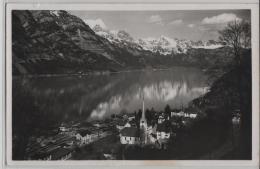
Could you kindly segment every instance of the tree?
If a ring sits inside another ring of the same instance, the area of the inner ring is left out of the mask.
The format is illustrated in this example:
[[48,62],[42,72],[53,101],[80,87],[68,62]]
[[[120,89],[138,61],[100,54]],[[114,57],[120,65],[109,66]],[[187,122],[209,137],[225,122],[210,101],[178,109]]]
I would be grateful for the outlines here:
[[112,118],[114,119],[116,116],[115,114],[112,114],[111,117]]
[[139,109],[137,115],[138,118],[136,119],[140,120],[142,116],[142,111],[143,110]]
[[171,109],[169,105],[167,104],[165,108],[165,114],[170,117],[171,111]]
[[225,44],[232,47],[236,61],[238,64],[238,66],[241,62],[241,52],[242,48],[250,48],[251,46],[251,25],[249,22],[242,20],[243,21],[238,20],[234,20],[234,21],[229,22],[225,28],[223,30],[219,31],[220,37],[219,35],[219,40]]
[[242,24],[242,34],[243,32],[242,37],[242,46],[245,48],[251,48],[251,26],[250,22],[243,21]]
[[[241,63],[242,57],[242,49],[251,48],[251,26],[250,22],[244,21],[234,21],[230,22],[224,30],[219,31],[220,35],[219,39],[223,42],[232,47],[235,57],[237,64],[237,72],[238,76],[237,83],[236,87],[238,92],[238,97],[237,95],[239,107],[241,114],[241,136],[240,134],[241,140],[241,146],[239,146],[240,152],[244,156],[250,156],[251,149],[252,129],[252,122],[251,99],[250,101],[251,95],[251,71],[245,71],[246,69],[251,70],[245,61],[242,65]],[[234,105],[230,108],[235,107]]]

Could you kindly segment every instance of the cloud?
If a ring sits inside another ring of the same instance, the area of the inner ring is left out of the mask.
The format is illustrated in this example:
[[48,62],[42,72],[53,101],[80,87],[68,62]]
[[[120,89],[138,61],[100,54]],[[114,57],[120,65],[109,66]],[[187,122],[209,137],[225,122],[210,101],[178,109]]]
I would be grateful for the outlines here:
[[218,34],[218,31],[222,30],[227,26],[224,24],[203,24],[205,25],[200,25],[198,26],[198,30],[200,30],[200,31],[205,33],[206,32],[211,33]]
[[189,24],[187,26],[190,28],[192,28],[196,25],[194,24]]
[[183,20],[181,19],[177,19],[179,20],[175,20],[169,23],[171,25],[179,25],[183,23]]
[[223,24],[227,23],[231,21],[238,20],[236,21],[241,21],[241,18],[237,17],[235,14],[231,13],[225,13],[211,17],[207,17],[205,18],[201,21],[203,25],[204,24]]
[[95,20],[88,19],[83,21],[88,25],[89,25],[92,30],[96,25],[99,25],[101,28],[106,29],[107,29],[107,27],[103,21],[103,20],[99,18]]
[[163,25],[161,16],[159,15],[153,15],[149,17],[147,21],[149,22],[147,23],[153,23],[161,25]]

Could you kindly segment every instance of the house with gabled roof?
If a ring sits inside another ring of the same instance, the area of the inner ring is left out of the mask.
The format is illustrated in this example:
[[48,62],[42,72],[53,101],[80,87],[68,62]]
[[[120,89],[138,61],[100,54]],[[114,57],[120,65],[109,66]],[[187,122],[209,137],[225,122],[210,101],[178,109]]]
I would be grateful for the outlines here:
[[78,139],[80,142],[80,144],[86,144],[90,142],[91,140],[91,132],[88,130],[80,130],[75,136],[77,141]]
[[162,123],[161,123],[157,125],[156,131],[157,139],[168,139],[170,138],[170,134],[171,130],[170,129],[166,124],[166,122]]
[[157,140],[159,144],[162,149],[165,149],[170,138],[171,134],[171,129],[167,124],[165,121],[164,123],[158,124],[156,130],[156,134]]
[[121,144],[139,144],[140,142],[140,133],[138,128],[132,127],[127,127],[123,128],[120,132],[120,140]]

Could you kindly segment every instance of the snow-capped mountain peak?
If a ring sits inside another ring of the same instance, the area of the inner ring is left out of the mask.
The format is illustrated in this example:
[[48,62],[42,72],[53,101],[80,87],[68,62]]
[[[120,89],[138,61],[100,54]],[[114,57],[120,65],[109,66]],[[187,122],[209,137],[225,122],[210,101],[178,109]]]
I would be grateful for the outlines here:
[[88,26],[92,29],[97,26],[97,25],[103,29],[107,29],[107,27],[103,21],[102,19],[97,19],[91,20],[93,19],[87,19],[83,21],[88,25],[90,25]]
[[132,37],[129,33],[124,30],[110,30],[105,26],[104,25],[103,21],[98,21],[94,26],[92,22],[91,27],[95,33],[109,40],[110,42],[125,45],[129,45],[137,47],[139,49],[147,50],[155,53],[159,52],[160,54],[165,55],[180,53],[186,53],[189,49],[194,48],[198,48],[213,49],[218,48],[222,46],[221,44],[213,40],[209,40],[208,42],[196,41],[196,42],[189,40],[173,38],[163,35],[157,38],[152,37],[136,39]]
[[134,38],[130,36],[130,34],[123,30],[121,30],[117,32],[117,35],[119,39],[124,40],[129,42],[133,42],[134,40]]

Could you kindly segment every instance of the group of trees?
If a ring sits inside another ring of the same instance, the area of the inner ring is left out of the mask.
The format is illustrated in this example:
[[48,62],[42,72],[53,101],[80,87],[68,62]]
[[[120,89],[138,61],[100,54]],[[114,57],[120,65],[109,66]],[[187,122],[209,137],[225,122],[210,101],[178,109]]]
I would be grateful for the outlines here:
[[247,48],[245,49],[251,48],[251,24],[249,21],[241,20],[236,20],[229,22],[225,28],[223,30],[219,31],[219,40],[225,44],[231,47],[232,47],[233,52],[235,57],[236,62],[239,66],[241,63],[241,59],[242,55],[241,53],[243,48]]
[[243,20],[237,21],[239,20],[235,20],[227,24],[227,25],[223,30],[219,31],[219,40],[225,43],[232,48],[236,65],[232,75],[234,76],[234,73],[237,77],[237,83],[235,83],[233,88],[237,88],[236,93],[239,99],[238,103],[240,108],[240,121],[241,125],[240,131],[241,129],[240,142],[241,146],[239,146],[239,150],[241,157],[250,158],[251,154],[252,144],[252,139],[251,141],[252,135],[252,93],[251,64],[251,50],[250,52],[251,46],[251,22]]
[[[146,109],[145,112],[145,116],[147,120],[148,125],[152,125],[155,124],[155,123],[157,119],[157,114],[155,110],[153,109],[155,108],[150,108],[152,109]],[[135,118],[139,126],[139,122],[142,116],[142,111],[140,108],[137,113],[136,111],[135,114]]]
[[[170,117],[171,111],[172,110],[170,106],[167,104],[164,109],[164,111],[162,111],[156,112],[153,107],[150,109],[146,109],[145,112],[145,116],[147,120],[148,125],[153,125],[157,122],[159,115],[163,113],[168,117]],[[139,122],[142,116],[142,111],[140,108],[137,113],[136,111],[135,114],[135,118],[137,122]]]

